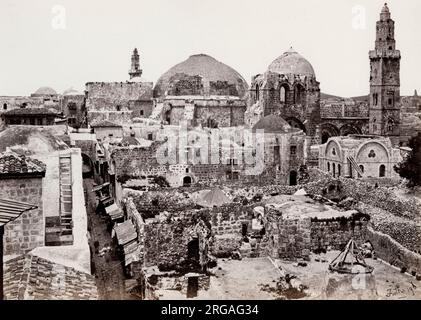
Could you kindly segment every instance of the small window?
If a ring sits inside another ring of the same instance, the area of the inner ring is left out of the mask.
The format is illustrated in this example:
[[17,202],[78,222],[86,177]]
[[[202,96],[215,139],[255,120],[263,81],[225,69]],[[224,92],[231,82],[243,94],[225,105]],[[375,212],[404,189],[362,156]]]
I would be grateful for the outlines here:
[[290,154],[292,155],[296,155],[297,147],[295,146],[291,146],[290,149]]
[[189,173],[189,168],[186,168],[185,171],[187,173]]
[[3,110],[7,110],[7,106],[8,107],[6,102],[5,104],[4,102],[3,106]]
[[140,110],[140,116],[143,116],[144,114],[144,110]]
[[364,173],[364,167],[365,166],[361,165],[359,167],[362,173]]
[[327,165],[327,171],[330,172],[330,162],[328,162]]
[[113,133],[109,133],[108,135],[109,137],[113,137]]
[[117,111],[121,111],[121,106],[119,105],[117,105],[116,108]]
[[150,133],[148,135],[148,140],[153,140],[153,135],[154,134]]

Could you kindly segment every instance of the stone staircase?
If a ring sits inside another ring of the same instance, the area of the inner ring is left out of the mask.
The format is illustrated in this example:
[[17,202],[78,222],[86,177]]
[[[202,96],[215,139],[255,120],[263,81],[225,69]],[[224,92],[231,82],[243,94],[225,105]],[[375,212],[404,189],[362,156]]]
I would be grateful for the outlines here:
[[60,191],[59,202],[60,200],[59,209],[59,218],[51,218],[46,221],[46,245],[49,246],[73,245],[73,235],[72,228],[73,230],[72,213],[72,183],[71,160],[71,154],[67,155],[59,155],[59,185]]

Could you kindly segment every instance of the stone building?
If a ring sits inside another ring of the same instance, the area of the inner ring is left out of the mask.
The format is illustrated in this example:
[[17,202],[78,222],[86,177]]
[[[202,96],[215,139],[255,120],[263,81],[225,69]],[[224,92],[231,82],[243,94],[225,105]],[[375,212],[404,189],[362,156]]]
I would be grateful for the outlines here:
[[43,107],[39,108],[25,108],[15,109],[5,112],[1,115],[3,119],[3,122],[7,125],[54,125],[56,118],[60,117],[57,111],[53,109],[49,109]]
[[74,89],[71,88],[65,91],[64,91],[62,96],[60,100],[62,114],[67,118],[67,122],[69,126],[78,128],[87,126],[86,117],[85,98],[85,94],[81,93]]
[[240,126],[244,124],[244,114],[246,110],[246,97],[248,89],[248,85],[241,75],[230,67],[205,54],[197,54],[191,56],[186,60],[174,66],[161,76],[154,87],[154,97],[156,102],[152,116],[154,118],[163,120],[167,124],[177,125],[184,121],[194,127],[199,126],[212,128]]
[[397,178],[398,174],[394,171],[393,166],[403,160],[400,149],[393,146],[391,139],[387,137],[356,135],[351,135],[347,137],[331,137],[326,144],[319,146],[319,169],[329,173],[336,177],[365,178]]
[[4,242],[4,255],[17,254],[21,254],[43,245],[45,240],[44,220],[42,196],[42,185],[46,170],[45,164],[35,159],[23,156],[11,151],[7,151],[0,154],[0,197],[7,199],[34,204],[37,208],[24,213],[17,219],[9,223],[5,227]]
[[220,182],[231,183],[258,183],[262,181],[284,184],[296,184],[298,168],[305,162],[305,135],[301,130],[291,127],[284,119],[271,115],[260,120],[251,131],[242,128],[198,129],[188,131],[163,129],[165,132],[157,132],[155,136],[161,136],[162,140],[155,140],[151,145],[123,147],[115,147],[111,152],[111,171],[115,173],[116,179],[123,184],[129,179],[146,181],[160,176],[165,178],[171,186],[189,186],[193,184],[201,184],[208,185]]
[[108,120],[102,120],[91,124],[91,128],[93,128],[93,132],[96,134],[96,138],[100,141],[104,141],[111,138],[114,139],[122,139],[123,137],[123,130],[121,125]]
[[380,15],[380,19],[377,23],[376,28],[376,36],[375,49],[369,52],[370,64],[370,133],[385,136],[390,136],[395,143],[399,139],[400,127],[400,63],[401,55],[399,50],[396,50],[396,44],[394,36],[394,30],[395,24],[391,17],[389,9],[385,3]]
[[103,120],[110,120],[121,124],[130,121],[134,118],[139,117],[148,117],[151,113],[153,104],[152,100],[153,84],[140,77],[142,71],[139,67],[139,56],[136,48],[133,53],[131,70],[129,71],[130,79],[125,82],[90,82],[86,83],[86,106],[88,123]]
[[272,62],[265,73],[254,76],[252,80],[250,94],[250,104],[253,107],[249,110],[247,124],[252,125],[257,122],[259,118],[272,114],[278,115],[285,119],[292,127],[301,129],[310,136],[316,136],[316,127],[320,122],[320,90],[316,75],[312,66],[307,60],[292,48]]

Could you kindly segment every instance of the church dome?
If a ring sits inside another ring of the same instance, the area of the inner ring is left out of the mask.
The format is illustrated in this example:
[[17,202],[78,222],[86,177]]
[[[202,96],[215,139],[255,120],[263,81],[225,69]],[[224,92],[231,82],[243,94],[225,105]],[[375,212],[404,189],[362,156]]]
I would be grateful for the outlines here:
[[72,87],[68,89],[63,92],[63,96],[79,95],[83,95],[83,93],[81,93]]
[[55,95],[58,93],[55,90],[50,87],[48,87],[44,86],[46,87],[41,87],[37,90],[36,90],[34,94],[37,95]]
[[268,67],[268,71],[280,74],[286,75],[291,74],[305,76],[315,77],[315,73],[313,68],[311,64],[302,56],[298,53],[292,48],[279,57],[274,60]]
[[[154,89],[154,96],[159,97],[165,95],[218,95],[243,97],[248,90],[248,85],[242,76],[236,71],[230,67],[205,54],[197,54],[191,56],[186,60],[176,65],[163,74],[158,80]],[[194,90],[192,89],[190,94],[188,88],[185,94],[174,94],[174,84],[180,81],[187,80],[187,82],[192,82],[194,76],[200,77],[201,81],[199,86],[196,82]]]
[[295,131],[288,123],[287,121],[286,121],[281,117],[274,115],[269,115],[262,118],[254,125],[252,129],[253,131],[254,132],[258,130],[264,130],[265,133],[285,133]]

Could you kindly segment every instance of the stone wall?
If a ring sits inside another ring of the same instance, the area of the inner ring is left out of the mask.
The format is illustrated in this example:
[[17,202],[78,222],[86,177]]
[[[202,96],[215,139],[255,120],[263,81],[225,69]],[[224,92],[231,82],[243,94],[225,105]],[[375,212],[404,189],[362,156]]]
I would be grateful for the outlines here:
[[[173,270],[189,272],[190,271],[200,271],[208,262],[208,251],[211,234],[210,225],[205,216],[198,213],[190,212],[189,213],[176,215],[163,215],[154,221],[146,221],[144,228],[144,245],[143,262],[145,267],[156,266],[163,271]],[[189,245],[196,238],[198,242],[198,250],[199,260],[193,263],[189,257]]]
[[336,192],[334,196],[344,199],[350,196],[355,200],[381,208],[398,216],[414,219],[420,216],[420,208],[415,199],[398,197],[392,188],[384,187],[375,188],[373,184],[366,182],[353,179],[347,179],[343,178],[335,179],[332,177],[328,177],[315,182],[310,183],[304,186],[305,190],[312,195],[323,195],[329,198],[329,185],[339,185],[340,187],[339,196]]
[[108,120],[122,124],[129,121],[134,117],[139,117],[142,112],[145,117],[149,116],[152,111],[152,102],[153,82],[112,82],[108,83],[104,82],[88,82],[86,85],[86,107],[88,114],[88,119],[89,123],[95,122],[101,120]]
[[45,234],[42,195],[42,178],[23,178],[21,179],[0,179],[0,198],[24,202],[38,206],[38,208],[24,213],[17,219],[9,223],[5,226],[4,239],[4,255],[17,254],[21,254],[29,251],[37,247],[44,245],[44,238]]
[[421,272],[421,255],[415,253],[409,250],[404,247],[390,236],[385,234],[378,231],[375,231],[371,228],[367,228],[367,239],[372,243],[377,257],[399,268],[405,268],[405,270],[411,274],[414,272],[419,275]]

